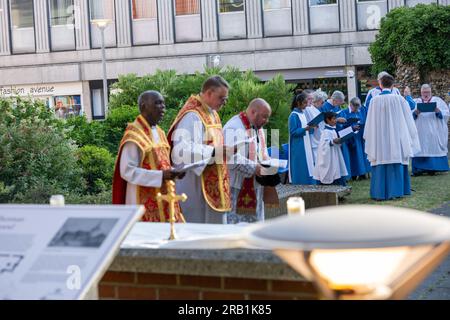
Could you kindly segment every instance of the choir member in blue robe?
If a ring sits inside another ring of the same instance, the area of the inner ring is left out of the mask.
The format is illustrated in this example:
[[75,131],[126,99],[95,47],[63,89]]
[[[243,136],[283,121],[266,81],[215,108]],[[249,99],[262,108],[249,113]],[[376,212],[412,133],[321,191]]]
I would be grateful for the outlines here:
[[349,119],[356,119],[358,122],[351,124],[354,131],[358,131],[357,135],[347,141],[347,143],[350,159],[351,176],[355,179],[358,178],[365,178],[366,173],[368,173],[366,165],[367,158],[364,149],[363,136],[364,116],[360,109],[361,105],[361,102],[359,98],[355,97],[356,98],[351,99],[349,107],[345,109],[340,112],[340,117],[346,118],[347,122],[343,124],[344,128],[349,127]]
[[418,103],[436,103],[436,109],[432,112],[421,112],[416,108],[413,113],[414,120],[418,131],[421,148],[420,152],[414,155],[412,162],[412,171],[413,175],[417,176],[425,173],[433,175],[437,172],[444,172],[449,171],[448,158],[448,122],[450,114],[448,106],[440,97],[432,96],[432,90],[430,85],[424,84],[421,88],[421,98],[415,100]]
[[372,173],[370,191],[371,198],[377,200],[387,200],[400,197],[411,194],[410,181],[408,170],[409,159],[420,150],[420,145],[417,132],[409,105],[404,98],[398,95],[392,94],[392,89],[394,82],[394,78],[389,75],[384,75],[380,81],[383,92],[372,99],[368,112],[364,136],[366,141],[365,150],[372,167]]
[[309,185],[310,184],[318,184],[312,177],[313,175],[314,165],[309,130],[314,127],[308,126],[306,116],[304,111],[307,105],[307,93],[299,93],[294,98],[291,107],[292,111],[289,117],[288,123],[289,131],[289,179],[290,183],[295,184]]

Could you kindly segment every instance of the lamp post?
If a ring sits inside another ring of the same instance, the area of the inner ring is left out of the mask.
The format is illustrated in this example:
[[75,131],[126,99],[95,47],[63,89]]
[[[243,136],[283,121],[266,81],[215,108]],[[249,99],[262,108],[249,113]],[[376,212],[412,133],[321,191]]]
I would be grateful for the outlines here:
[[101,38],[102,60],[102,69],[103,87],[104,109],[105,114],[105,118],[106,118],[108,111],[108,91],[107,80],[106,65],[106,61],[105,40],[104,31],[107,26],[111,21],[110,19],[95,19],[91,21],[98,27],[101,33]]
[[246,235],[246,241],[252,245],[270,249],[294,269],[316,285],[323,298],[328,299],[403,299],[450,253],[450,219],[410,209],[381,206],[340,206],[319,208],[306,211],[307,215],[293,215],[279,218],[252,228]]

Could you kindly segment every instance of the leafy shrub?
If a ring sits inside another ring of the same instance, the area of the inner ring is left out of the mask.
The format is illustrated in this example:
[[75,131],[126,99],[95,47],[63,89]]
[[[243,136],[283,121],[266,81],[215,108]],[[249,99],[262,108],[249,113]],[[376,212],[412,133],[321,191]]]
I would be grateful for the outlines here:
[[4,123],[0,124],[0,132],[7,132],[0,135],[0,179],[9,191],[1,201],[7,201],[27,203],[47,203],[51,194],[67,194],[71,192],[82,192],[84,188],[84,181],[81,176],[81,170],[77,163],[75,154],[76,146],[62,134],[61,130],[50,126],[44,127],[40,121],[22,121],[18,124],[11,125],[6,127]]
[[82,170],[82,174],[87,184],[87,192],[91,194],[99,193],[111,189],[112,177],[114,165],[114,159],[110,152],[107,149],[95,146],[87,145],[78,150],[78,162]]
[[102,122],[96,121],[88,122],[85,116],[74,116],[64,120],[60,120],[66,122],[64,124],[67,130],[67,136],[74,141],[80,147],[87,145],[103,146],[105,144],[106,138],[104,126]]

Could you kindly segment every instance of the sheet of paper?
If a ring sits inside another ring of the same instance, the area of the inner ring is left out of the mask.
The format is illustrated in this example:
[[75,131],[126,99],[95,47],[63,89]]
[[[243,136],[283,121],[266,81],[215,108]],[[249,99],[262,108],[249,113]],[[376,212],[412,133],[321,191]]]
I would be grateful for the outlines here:
[[193,163],[184,165],[183,167],[178,167],[176,168],[172,167],[172,171],[173,170],[177,172],[186,172],[192,169],[206,165],[208,163],[209,159],[205,159],[198,162]]
[[348,127],[339,131],[338,132],[339,137],[341,138],[349,134],[353,133],[353,130],[351,126],[349,127]]
[[288,164],[288,162],[287,160],[279,159],[272,159],[271,157],[271,159],[263,161],[260,163],[264,166],[266,166],[278,168],[286,168]]

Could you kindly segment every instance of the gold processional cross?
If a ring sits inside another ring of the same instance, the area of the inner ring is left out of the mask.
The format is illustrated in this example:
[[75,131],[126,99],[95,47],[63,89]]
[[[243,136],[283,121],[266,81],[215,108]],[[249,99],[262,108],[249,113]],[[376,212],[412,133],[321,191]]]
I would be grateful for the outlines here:
[[167,201],[169,205],[169,209],[170,219],[169,218],[170,225],[170,236],[168,240],[172,240],[176,239],[175,228],[174,229],[175,217],[175,203],[179,201],[186,202],[187,198],[186,194],[177,195],[175,191],[175,181],[170,180],[166,183],[167,187],[167,194],[165,195],[158,193],[156,197],[160,214],[164,216],[163,207],[163,201]]

